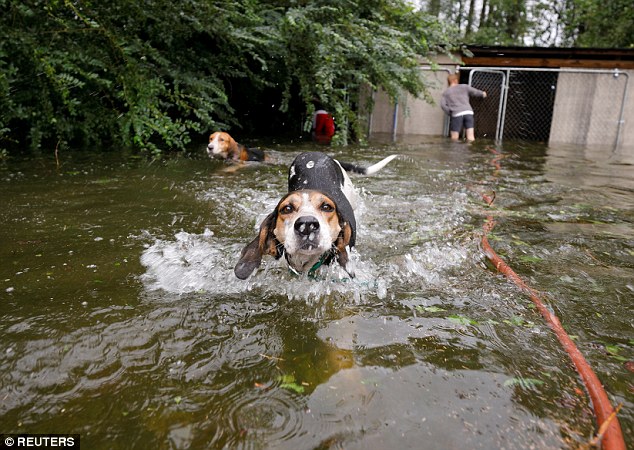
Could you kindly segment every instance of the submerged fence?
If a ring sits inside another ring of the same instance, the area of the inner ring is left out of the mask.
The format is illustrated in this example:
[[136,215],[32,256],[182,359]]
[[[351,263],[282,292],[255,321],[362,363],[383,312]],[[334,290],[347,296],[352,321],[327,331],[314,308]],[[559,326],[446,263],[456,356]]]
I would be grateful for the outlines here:
[[487,92],[487,99],[472,99],[475,116],[476,135],[498,139],[521,139],[548,142],[558,142],[585,145],[602,145],[617,148],[621,142],[628,91],[629,77],[627,72],[612,70],[497,68],[464,67],[460,69],[461,81],[466,82],[462,77],[468,76],[468,84]]

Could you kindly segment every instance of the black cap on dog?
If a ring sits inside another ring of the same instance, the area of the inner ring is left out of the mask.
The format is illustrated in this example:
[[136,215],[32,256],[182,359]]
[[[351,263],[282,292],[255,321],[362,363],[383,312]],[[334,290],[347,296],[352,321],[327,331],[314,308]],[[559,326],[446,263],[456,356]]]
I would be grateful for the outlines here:
[[335,204],[341,220],[349,224],[352,232],[349,247],[354,246],[356,237],[356,222],[352,206],[342,191],[344,184],[344,175],[341,166],[329,156],[319,152],[306,152],[297,156],[289,168],[288,185],[288,191],[311,190],[319,191],[328,196]]

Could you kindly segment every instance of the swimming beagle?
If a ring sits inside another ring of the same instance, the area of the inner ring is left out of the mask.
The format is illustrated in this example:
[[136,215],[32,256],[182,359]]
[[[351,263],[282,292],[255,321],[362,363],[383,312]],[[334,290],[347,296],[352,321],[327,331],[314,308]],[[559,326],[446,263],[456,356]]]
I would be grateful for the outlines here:
[[256,161],[261,162],[267,159],[263,150],[254,148],[250,148],[238,143],[226,132],[213,132],[209,138],[209,143],[207,147],[207,152],[210,157],[230,161]]
[[357,202],[357,194],[346,171],[369,175],[377,172],[398,155],[392,155],[367,168],[339,162],[320,152],[306,152],[297,156],[289,168],[288,179],[288,192],[279,202],[273,212],[266,217],[260,226],[259,232],[255,239],[244,248],[233,273],[239,278],[245,279],[260,266],[263,255],[271,255],[277,259],[284,256],[291,270],[297,274],[312,273],[322,265],[328,265],[335,259],[350,276],[355,277],[349,265],[349,249],[355,245],[356,235],[356,222],[354,212]]

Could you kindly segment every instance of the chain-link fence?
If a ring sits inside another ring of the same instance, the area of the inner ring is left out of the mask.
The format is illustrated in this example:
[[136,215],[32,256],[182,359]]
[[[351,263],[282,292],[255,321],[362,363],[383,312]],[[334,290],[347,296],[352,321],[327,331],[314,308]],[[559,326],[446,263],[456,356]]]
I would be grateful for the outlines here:
[[[459,69],[461,83],[466,83],[487,92],[487,98],[470,98],[475,114],[475,136],[501,141],[510,139],[543,142],[548,144],[559,143],[617,148],[632,145],[634,133],[630,128],[625,129],[625,120],[634,118],[634,95],[628,92],[629,76],[632,72],[619,70],[557,69],[490,67],[463,67]],[[395,103],[381,91],[371,93],[372,102],[376,107],[369,114],[368,133],[390,133],[394,141],[397,135],[449,135],[449,118],[438,107],[446,82],[446,73],[453,73],[455,66],[439,68],[421,67],[421,74],[429,85],[433,104],[404,93]]]
[[615,70],[528,69],[524,68],[473,68],[460,68],[461,81],[487,92],[487,99],[472,98],[471,102],[474,109],[476,136],[500,139],[520,139],[545,142],[563,142],[584,145],[607,145],[616,148],[620,142],[629,78],[626,72]]

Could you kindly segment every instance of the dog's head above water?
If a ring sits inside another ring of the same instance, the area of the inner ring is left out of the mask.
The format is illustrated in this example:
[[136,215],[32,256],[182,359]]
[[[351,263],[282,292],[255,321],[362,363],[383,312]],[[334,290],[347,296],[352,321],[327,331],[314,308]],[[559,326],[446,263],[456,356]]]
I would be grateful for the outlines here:
[[245,279],[260,265],[262,256],[267,254],[279,258],[284,256],[291,270],[297,273],[306,273],[323,264],[328,264],[335,260],[353,277],[352,271],[347,267],[349,260],[348,249],[354,245],[356,229],[356,224],[349,196],[354,192],[347,174],[343,171],[339,163],[323,153],[311,152],[300,154],[289,168],[289,192],[280,200],[275,209],[262,223],[257,237],[243,249],[240,259],[234,270],[238,278]]
[[210,135],[207,150],[208,154],[211,158],[226,159],[232,158],[238,153],[238,145],[234,139],[226,132],[215,132]]
[[265,151],[258,148],[249,148],[235,141],[232,136],[225,132],[215,132],[210,135],[207,147],[207,154],[213,159],[217,159],[234,162],[243,162],[250,161],[263,162],[268,161],[268,157],[265,153]]
[[238,278],[245,279],[259,266],[263,255],[271,255],[277,258],[284,256],[290,267],[296,273],[311,273],[322,265],[328,265],[335,259],[350,276],[355,277],[349,265],[349,249],[355,245],[356,235],[356,221],[354,213],[357,194],[346,172],[350,171],[366,175],[371,175],[377,172],[399,155],[391,155],[367,168],[339,162],[320,152],[307,152],[297,156],[289,168],[288,181],[288,192],[279,202],[274,211],[267,216],[260,226],[258,236],[244,248],[234,272]]

